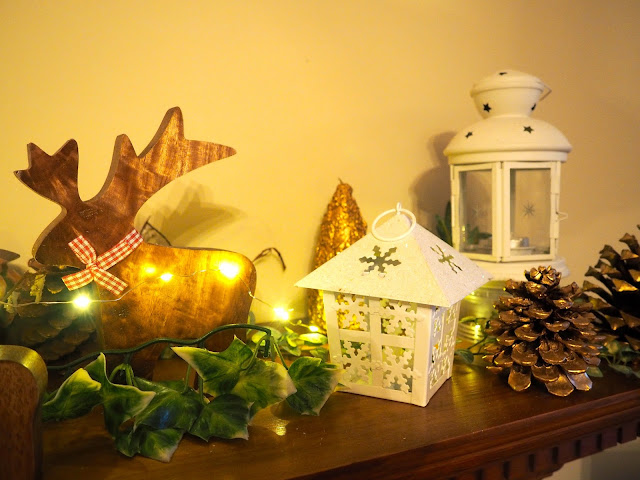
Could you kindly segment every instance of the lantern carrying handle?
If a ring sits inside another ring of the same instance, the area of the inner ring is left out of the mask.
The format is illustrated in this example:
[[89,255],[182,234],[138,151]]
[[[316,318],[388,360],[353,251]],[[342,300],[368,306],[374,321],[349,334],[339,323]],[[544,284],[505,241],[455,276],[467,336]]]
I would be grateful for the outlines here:
[[[381,241],[391,242],[398,241],[408,236],[416,226],[417,222],[415,215],[409,210],[402,208],[401,204],[398,202],[395,209],[391,209],[383,212],[379,215],[376,218],[372,223],[371,230],[372,235],[377,239]],[[392,213],[398,215],[402,214],[409,218],[411,222],[407,231],[399,235],[392,237],[388,237],[381,235],[377,229],[377,223],[384,217]]]
[[538,103],[539,102],[545,99],[548,95],[552,93],[552,89],[546,84],[544,82],[540,82],[543,84],[543,91],[540,98],[538,99]]

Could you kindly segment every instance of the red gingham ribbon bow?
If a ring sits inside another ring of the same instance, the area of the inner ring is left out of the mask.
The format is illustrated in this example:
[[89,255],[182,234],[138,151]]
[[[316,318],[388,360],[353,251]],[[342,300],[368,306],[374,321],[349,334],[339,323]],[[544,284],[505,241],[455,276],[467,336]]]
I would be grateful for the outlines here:
[[132,253],[144,240],[137,230],[133,229],[126,237],[108,251],[99,256],[87,240],[81,235],[76,238],[68,244],[77,257],[86,265],[85,269],[75,273],[64,276],[62,280],[69,290],[74,290],[84,286],[95,280],[97,284],[105,288],[117,296],[127,287],[127,283],[106,271]]

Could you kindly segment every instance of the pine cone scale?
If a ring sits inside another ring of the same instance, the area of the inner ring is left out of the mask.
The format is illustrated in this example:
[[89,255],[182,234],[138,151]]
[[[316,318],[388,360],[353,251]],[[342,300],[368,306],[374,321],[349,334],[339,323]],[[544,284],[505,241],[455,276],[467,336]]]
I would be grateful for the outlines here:
[[531,384],[531,370],[526,367],[522,367],[516,364],[514,364],[510,371],[508,382],[512,389],[516,391],[523,391],[529,388]]
[[553,382],[553,381],[557,380],[560,374],[560,370],[556,366],[550,365],[535,365],[531,367],[532,374],[535,378],[545,383]]

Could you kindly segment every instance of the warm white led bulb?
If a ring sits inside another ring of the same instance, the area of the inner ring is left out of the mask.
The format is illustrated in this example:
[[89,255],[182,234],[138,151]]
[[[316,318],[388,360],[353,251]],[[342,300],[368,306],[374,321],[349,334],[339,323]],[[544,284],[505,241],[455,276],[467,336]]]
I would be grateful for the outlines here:
[[240,266],[236,263],[227,261],[223,261],[219,263],[219,270],[221,274],[230,279],[234,278],[238,275],[240,270]]
[[290,315],[288,310],[282,307],[276,307],[273,309],[275,318],[282,321],[287,321],[290,319]]
[[77,307],[83,309],[88,307],[91,302],[91,299],[85,295],[80,295],[73,300],[73,304]]
[[152,275],[156,273],[156,268],[152,265],[145,265],[143,268],[144,273],[149,274],[147,275]]
[[159,278],[165,282],[169,282],[173,277],[173,274],[166,272],[167,273],[163,273]]

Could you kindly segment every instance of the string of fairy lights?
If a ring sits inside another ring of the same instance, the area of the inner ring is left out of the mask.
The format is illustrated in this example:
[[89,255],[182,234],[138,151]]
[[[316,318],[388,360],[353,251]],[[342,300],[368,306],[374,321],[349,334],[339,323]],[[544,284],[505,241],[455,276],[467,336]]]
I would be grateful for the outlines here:
[[[80,309],[85,309],[94,304],[111,303],[120,301],[134,291],[149,283],[160,281],[166,284],[176,278],[188,279],[200,274],[211,272],[216,272],[229,280],[234,280],[238,279],[244,283],[248,295],[254,300],[268,307],[273,313],[275,319],[281,321],[286,322],[291,320],[290,315],[291,310],[281,306],[274,306],[262,299],[258,297],[252,292],[244,278],[240,276],[240,266],[236,263],[229,261],[222,261],[214,268],[207,268],[198,270],[185,274],[178,274],[170,272],[164,272],[159,275],[154,275],[158,272],[155,267],[150,265],[144,266],[143,270],[149,277],[138,283],[128,288],[120,295],[112,299],[99,299],[91,298],[84,294],[79,294],[74,298],[70,300],[46,300],[17,303],[9,302],[7,298],[0,300],[0,304],[14,308],[32,305],[50,305],[71,304]],[[310,326],[310,330],[314,331],[314,326]]]

